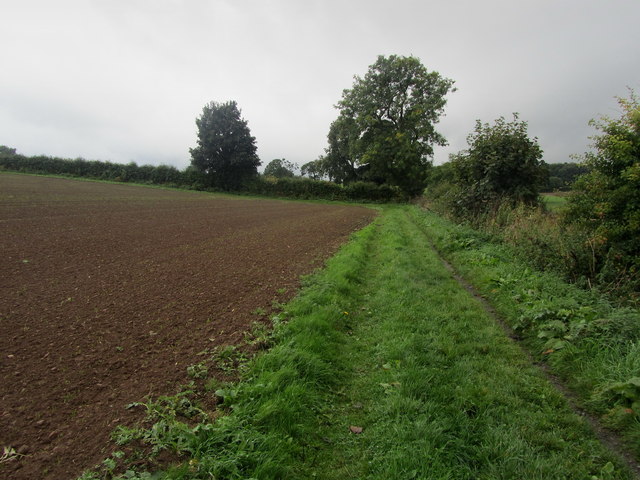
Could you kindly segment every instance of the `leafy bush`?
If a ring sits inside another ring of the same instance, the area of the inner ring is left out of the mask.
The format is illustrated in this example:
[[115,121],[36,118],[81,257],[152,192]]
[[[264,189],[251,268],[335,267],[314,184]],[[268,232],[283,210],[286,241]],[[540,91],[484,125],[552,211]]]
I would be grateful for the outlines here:
[[574,186],[574,194],[568,201],[567,221],[583,228],[592,247],[596,265],[594,269],[595,277],[599,282],[616,287],[626,286],[630,294],[637,298],[640,285],[640,102],[632,92],[629,99],[618,98],[622,113],[619,119],[612,119],[604,116],[597,120],[592,120],[591,124],[602,133],[592,138],[595,151],[583,154],[584,164],[590,168],[590,172],[580,177]]
[[547,181],[547,171],[541,159],[542,153],[536,138],[530,139],[527,133],[527,123],[518,121],[518,116],[514,113],[514,121],[508,122],[502,117],[495,121],[494,125],[482,124],[478,119],[474,132],[467,137],[469,148],[451,157],[451,162],[456,184],[460,187],[455,199],[455,205],[458,215],[465,217],[471,216],[493,209],[496,203],[507,201],[513,204],[524,203],[530,205],[538,203],[539,188]]

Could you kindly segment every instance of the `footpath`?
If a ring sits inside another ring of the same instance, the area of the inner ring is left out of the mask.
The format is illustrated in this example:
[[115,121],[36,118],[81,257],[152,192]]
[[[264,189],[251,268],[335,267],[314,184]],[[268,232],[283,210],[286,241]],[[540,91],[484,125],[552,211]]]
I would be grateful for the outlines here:
[[334,392],[335,402],[325,411],[319,435],[325,443],[296,467],[302,478],[345,479],[599,479],[632,478],[625,466],[600,444],[583,418],[573,412],[562,395],[553,387],[475,298],[459,285],[434,251],[406,208],[397,208],[383,215],[370,242],[365,264],[359,276],[360,284],[349,311],[344,313],[349,341],[344,343],[342,351],[346,372],[343,387]]

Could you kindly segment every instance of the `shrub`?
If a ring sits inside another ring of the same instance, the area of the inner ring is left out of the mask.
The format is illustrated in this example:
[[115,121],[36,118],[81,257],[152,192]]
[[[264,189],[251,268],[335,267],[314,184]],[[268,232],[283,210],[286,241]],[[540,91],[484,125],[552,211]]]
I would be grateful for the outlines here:
[[632,92],[629,99],[618,99],[622,112],[620,118],[612,119],[604,116],[597,120],[592,120],[591,124],[602,133],[592,137],[594,150],[583,155],[582,159],[591,172],[580,177],[574,186],[574,194],[569,198],[566,222],[583,228],[592,247],[595,260],[595,279],[616,288],[625,285],[630,294],[637,297],[640,284],[640,102]]
[[518,116],[514,113],[514,120],[508,123],[502,117],[495,121],[494,125],[482,124],[478,119],[474,132],[467,137],[469,149],[452,156],[451,162],[456,184],[461,187],[456,196],[455,203],[458,215],[463,216],[475,215],[495,208],[496,203],[508,201],[514,205],[520,203],[531,205],[538,202],[540,187],[546,183],[547,175],[545,164],[541,161],[542,153],[536,138],[530,139],[527,133],[527,123],[518,121]]

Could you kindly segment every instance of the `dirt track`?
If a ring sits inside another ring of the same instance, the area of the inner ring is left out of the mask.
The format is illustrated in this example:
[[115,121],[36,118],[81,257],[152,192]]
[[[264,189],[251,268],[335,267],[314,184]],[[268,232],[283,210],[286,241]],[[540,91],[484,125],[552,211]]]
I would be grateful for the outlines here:
[[291,295],[300,276],[321,265],[353,232],[373,219],[374,211],[364,208],[216,197],[204,194],[28,176],[0,174],[0,418],[0,448],[10,445],[26,456],[0,465],[0,479],[71,479],[107,455],[107,438],[115,425],[132,419],[124,406],[149,394],[172,393],[177,385],[186,381],[185,368],[199,361],[198,352],[216,345],[238,342],[256,317],[250,313],[258,307],[268,307],[284,287]]

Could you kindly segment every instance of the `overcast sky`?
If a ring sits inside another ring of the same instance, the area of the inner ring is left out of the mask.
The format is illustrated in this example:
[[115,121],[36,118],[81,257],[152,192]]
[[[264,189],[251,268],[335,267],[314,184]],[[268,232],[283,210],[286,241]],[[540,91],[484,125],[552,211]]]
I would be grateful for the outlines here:
[[477,118],[487,123],[516,111],[529,124],[530,135],[538,137],[548,163],[570,161],[569,155],[584,152],[594,131],[587,122],[600,114],[617,115],[615,96],[627,96],[627,86],[640,93],[640,0],[215,0],[0,0],[0,144],[16,148],[19,153],[155,164],[165,163],[182,168],[190,164],[189,148],[196,145],[195,119],[208,101],[236,100],[255,138],[263,165],[277,157],[301,164],[315,159],[324,151],[329,124],[338,116],[335,107],[343,89],[352,87],[354,75],[363,75],[380,54],[414,55],[428,68],[456,81],[457,92],[451,94],[439,128],[451,145],[436,150],[435,164],[447,161],[449,153],[463,149]]

